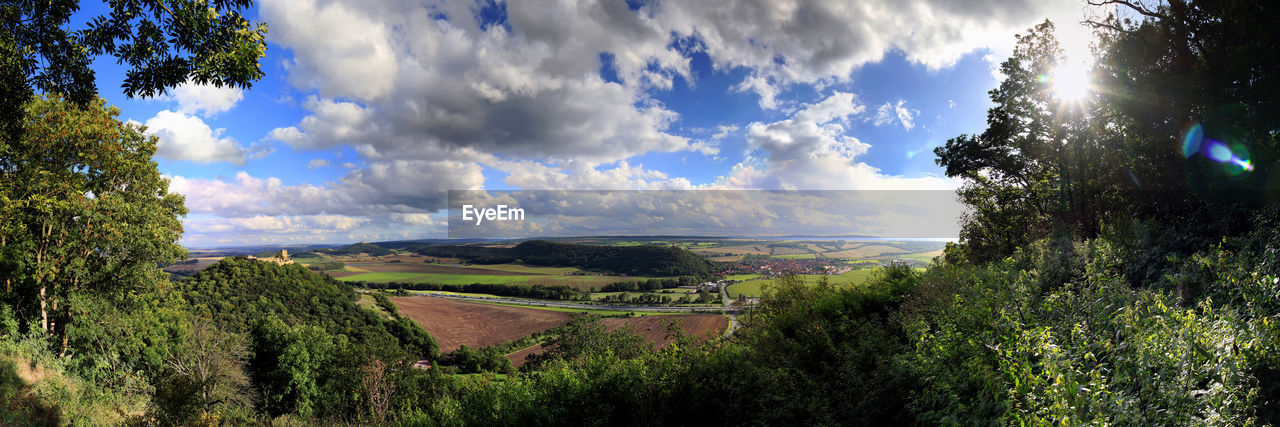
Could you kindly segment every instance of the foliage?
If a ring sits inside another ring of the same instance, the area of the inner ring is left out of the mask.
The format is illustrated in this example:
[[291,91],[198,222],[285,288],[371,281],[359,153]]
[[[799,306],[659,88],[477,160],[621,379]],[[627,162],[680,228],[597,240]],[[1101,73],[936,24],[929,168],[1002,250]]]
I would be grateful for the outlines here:
[[510,361],[498,347],[491,346],[476,349],[463,345],[458,349],[446,355],[440,360],[440,364],[453,367],[459,373],[481,373],[485,372],[509,374],[516,373]]
[[180,346],[169,358],[165,372],[161,374],[157,382],[153,402],[156,406],[155,418],[162,424],[174,425],[227,419],[238,412],[244,412],[252,406],[253,397],[250,393],[250,384],[244,364],[249,354],[241,336],[219,330],[205,319],[191,319],[189,332],[182,340]]
[[559,285],[550,286],[542,285],[516,285],[481,283],[477,283],[461,285],[426,283],[403,283],[399,282],[377,283],[354,281],[348,283],[366,289],[390,289],[428,291],[437,291],[467,293],[475,293],[514,297],[542,299],[565,300],[584,300],[589,299],[589,292],[567,286]]
[[156,265],[185,257],[185,250],[176,243],[183,229],[178,217],[186,213],[181,196],[168,193],[168,182],[160,176],[155,162],[156,138],[144,136],[140,126],[117,121],[118,109],[107,107],[100,98],[81,108],[56,96],[37,98],[26,105],[26,137],[0,148],[0,272],[4,282],[0,297],[17,309],[18,318],[40,320],[33,326],[47,331],[54,339],[65,338],[67,326],[81,309],[73,306],[73,295],[88,293],[109,297],[147,290],[168,277]]
[[323,261],[321,262],[311,263],[306,265],[307,268],[311,270],[320,272],[325,271],[330,271],[343,270],[346,264],[339,261]]
[[[246,333],[271,317],[288,324],[318,327],[330,335],[343,335],[362,343],[370,343],[389,340],[396,342],[415,357],[430,359],[436,357],[438,351],[435,341],[415,323],[396,317],[384,320],[372,311],[361,308],[356,303],[358,296],[350,286],[325,275],[314,273],[299,265],[282,265],[237,257],[224,259],[178,284],[192,312],[211,319],[222,328],[237,333]],[[382,357],[387,364],[399,357]]]
[[586,314],[574,314],[568,324],[559,330],[559,335],[550,336],[543,342],[544,352],[529,357],[525,365],[526,369],[535,370],[554,361],[577,361],[593,355],[610,355],[623,358],[633,358],[639,356],[647,348],[642,338],[626,328],[610,332],[598,321],[598,317]]
[[586,270],[604,271],[635,276],[690,276],[704,278],[716,272],[718,267],[712,262],[681,247],[648,245],[628,246],[602,246],[560,243],[538,240],[530,240],[511,248],[471,245],[421,245],[413,248],[416,253],[427,256],[459,258],[482,264],[522,263],[532,265],[560,267],[576,267]]
[[4,23],[0,36],[0,50],[4,59],[0,64],[0,132],[0,155],[7,156],[5,144],[20,141],[22,109],[35,93],[62,94],[78,105],[91,106],[97,96],[94,71],[89,67],[95,56],[110,55],[129,67],[122,87],[127,95],[148,97],[164,93],[165,89],[188,81],[245,87],[263,76],[258,61],[265,56],[265,24],[253,25],[238,12],[251,6],[251,0],[185,1],[148,0],[109,3],[107,14],[86,19],[83,29],[71,29],[72,16],[81,8],[77,0],[42,1],[21,0],[5,2],[0,8],[0,22]]
[[366,255],[375,257],[395,254],[392,250],[373,244],[361,242],[359,243],[350,245],[336,249],[319,249],[311,252],[322,253],[333,256],[345,256]]

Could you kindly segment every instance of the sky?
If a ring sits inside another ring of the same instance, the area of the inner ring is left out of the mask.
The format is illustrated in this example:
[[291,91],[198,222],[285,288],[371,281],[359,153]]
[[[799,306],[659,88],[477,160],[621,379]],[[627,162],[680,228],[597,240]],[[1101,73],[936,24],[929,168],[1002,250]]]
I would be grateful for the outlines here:
[[[245,15],[269,26],[267,55],[260,62],[266,76],[247,90],[184,84],[152,99],[127,99],[120,89],[125,70],[109,57],[95,61],[99,94],[122,110],[121,118],[142,124],[159,139],[156,160],[172,191],[186,195],[183,244],[192,247],[397,240],[446,237],[448,190],[952,190],[959,185],[934,164],[933,148],[954,137],[984,130],[988,91],[999,85],[998,64],[1011,53],[1015,35],[1048,18],[1056,23],[1068,54],[1088,55],[1087,30],[1077,23],[1094,12],[1078,1],[837,0],[615,1],[534,0],[513,2],[310,0],[259,0]],[[591,228],[568,228],[562,234],[590,234]],[[652,230],[636,222],[632,235]],[[81,17],[102,12],[87,6]]]

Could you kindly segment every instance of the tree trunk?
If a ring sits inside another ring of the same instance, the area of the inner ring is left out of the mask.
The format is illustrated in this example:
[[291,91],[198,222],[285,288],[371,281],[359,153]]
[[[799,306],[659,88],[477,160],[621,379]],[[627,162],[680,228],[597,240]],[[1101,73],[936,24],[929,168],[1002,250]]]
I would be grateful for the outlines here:
[[41,284],[40,291],[40,306],[42,323],[42,327],[47,333],[52,331],[49,328],[48,312],[46,306],[46,289],[45,285]]

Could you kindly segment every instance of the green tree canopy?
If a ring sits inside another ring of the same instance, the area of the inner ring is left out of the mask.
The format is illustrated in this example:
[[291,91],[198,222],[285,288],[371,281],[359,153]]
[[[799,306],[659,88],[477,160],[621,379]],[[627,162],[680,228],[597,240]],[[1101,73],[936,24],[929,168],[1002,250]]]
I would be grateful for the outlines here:
[[34,93],[61,94],[77,104],[89,104],[97,95],[93,70],[89,67],[95,56],[110,55],[129,67],[122,87],[128,96],[150,96],[162,93],[168,88],[187,81],[246,87],[264,75],[258,62],[265,54],[265,24],[253,24],[238,13],[252,4],[252,0],[148,0],[107,2],[107,13],[89,19],[83,28],[70,28],[71,17],[81,9],[79,0],[12,0],[0,6],[0,80],[0,132],[9,140],[19,136],[23,105]]
[[185,256],[185,250],[177,242],[183,230],[178,217],[186,214],[182,196],[168,193],[168,181],[162,178],[152,157],[156,149],[156,138],[143,136],[142,127],[117,121],[118,109],[107,107],[101,98],[83,107],[56,96],[37,98],[26,106],[27,136],[13,144],[0,160],[0,259],[3,299],[16,307],[21,318],[39,318],[41,328],[57,334],[75,312],[68,297],[75,293],[86,292],[109,296],[145,289],[168,280],[156,266]]

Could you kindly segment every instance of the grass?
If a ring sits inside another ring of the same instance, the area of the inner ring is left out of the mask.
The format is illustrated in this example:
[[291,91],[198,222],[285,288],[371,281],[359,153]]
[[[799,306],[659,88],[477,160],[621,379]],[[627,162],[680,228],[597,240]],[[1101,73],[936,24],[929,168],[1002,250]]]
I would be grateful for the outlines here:
[[637,296],[649,294],[660,296],[666,296],[671,298],[675,301],[688,295],[693,295],[696,299],[697,293],[690,289],[670,289],[671,292],[651,291],[639,291],[617,292],[597,292],[591,294],[591,300],[600,300],[608,296],[614,296],[626,293],[631,296]]
[[794,254],[778,255],[774,255],[773,258],[786,259],[815,259],[818,255],[811,253],[803,253],[801,254]]
[[460,274],[415,273],[405,272],[372,272],[338,278],[344,281],[361,281],[375,283],[400,282],[410,282],[414,283],[423,282],[456,285],[460,285],[476,283],[505,284],[523,283],[529,281],[532,276],[508,275]]
[[758,297],[762,296],[764,286],[773,283],[773,279],[754,279],[731,285],[725,290],[730,298],[737,298],[741,295],[748,297]]
[[860,284],[868,279],[875,269],[859,269],[853,270],[837,275],[829,276],[831,284]]
[[449,285],[467,285],[476,283],[491,284],[526,285],[537,285],[550,286],[561,285],[579,289],[598,287],[617,282],[647,280],[651,277],[609,276],[561,276],[539,275],[496,275],[474,274],[421,273],[409,272],[369,272],[337,278],[343,281],[360,281],[374,283],[388,283],[392,282],[415,283],[431,283]]
[[[754,279],[731,285],[725,290],[730,298],[736,298],[740,295],[750,298],[755,298],[763,296],[763,290],[766,285],[772,285],[775,279]],[[831,284],[845,286],[857,285],[866,281],[875,269],[858,269],[837,275],[831,275],[827,276]],[[823,275],[802,275],[807,283],[816,284],[819,279]]]
[[482,270],[490,270],[532,274],[533,275],[561,275],[568,273],[580,271],[579,269],[572,267],[548,267],[517,264],[468,264],[460,267]]
[[935,252],[930,252],[907,254],[895,256],[898,258],[906,259],[919,261],[927,263],[931,263],[934,257],[940,256],[942,255],[934,251]]
[[725,280],[739,281],[743,281],[755,279],[759,278],[759,274],[736,274],[734,275],[729,275],[725,276]]

